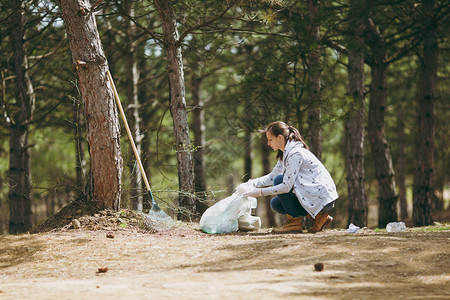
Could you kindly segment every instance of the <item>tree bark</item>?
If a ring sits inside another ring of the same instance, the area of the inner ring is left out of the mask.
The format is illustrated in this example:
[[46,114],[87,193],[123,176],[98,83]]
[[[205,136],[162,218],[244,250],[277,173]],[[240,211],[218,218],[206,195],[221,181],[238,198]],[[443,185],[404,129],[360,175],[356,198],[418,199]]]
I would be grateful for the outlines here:
[[175,136],[175,141],[177,154],[179,186],[180,193],[178,203],[182,211],[178,214],[178,218],[184,220],[191,219],[191,216],[196,215],[196,211],[195,199],[191,196],[194,191],[192,148],[189,136],[189,129],[187,119],[184,76],[181,46],[179,42],[179,36],[177,28],[177,22],[175,9],[171,0],[154,0],[155,4],[161,20],[165,43],[165,48],[167,59],[167,70],[169,79],[170,91],[170,106]]
[[375,166],[376,177],[379,185],[379,209],[378,226],[383,229],[388,223],[397,221],[397,213],[396,208],[398,196],[396,191],[395,182],[395,178],[390,149],[385,136],[384,116],[386,104],[386,76],[387,72],[386,53],[386,46],[384,38],[378,30],[372,20],[369,19],[366,26],[367,30],[365,35],[366,43],[370,48],[371,74],[372,78],[369,105],[369,119],[368,132],[371,149]]
[[[130,129],[134,136],[135,145],[138,153],[142,156],[142,137],[140,127],[140,123],[139,110],[140,106],[138,96],[138,88],[139,74],[138,67],[135,55],[136,45],[135,39],[136,33],[136,27],[133,21],[127,19],[127,32],[126,63],[126,72],[128,81],[127,85],[128,113],[129,111]],[[143,209],[143,195],[142,176],[140,168],[137,166],[135,157],[132,149],[130,146],[130,158],[129,167],[131,175],[131,206],[133,210],[142,211]],[[134,2],[126,3],[127,7],[127,13],[130,17],[134,17]]]
[[83,114],[83,107],[81,99],[76,98],[75,121],[75,125],[74,130],[75,138],[76,172],[76,184],[78,192],[78,196],[81,197],[83,194],[83,188],[86,183],[86,170],[85,147],[85,140],[83,136],[83,133],[85,129],[85,122]]
[[192,127],[194,138],[194,150],[193,154],[194,166],[194,182],[196,197],[196,209],[198,214],[200,215],[204,213],[208,207],[205,203],[207,187],[206,182],[205,145],[206,147],[205,134],[205,114],[203,109],[204,103],[203,99],[201,97],[201,79],[196,75],[197,71],[196,66],[192,66],[192,71],[191,82],[193,110],[192,121]]
[[434,0],[422,0],[424,32],[423,30],[423,42],[422,57],[420,57],[420,71],[418,87],[418,105],[419,109],[418,116],[417,155],[417,159],[416,163],[417,167],[414,179],[413,192],[413,222],[415,226],[424,226],[432,224],[431,210],[431,206],[433,194],[433,186],[432,182],[435,136],[435,111],[436,97],[435,93],[439,51],[437,35],[432,25],[434,4]]
[[245,182],[252,178],[252,165],[253,157],[252,153],[253,143],[251,128],[247,125],[245,128],[245,141],[244,146],[245,144],[244,155],[244,174],[243,181]]
[[365,113],[365,97],[364,74],[364,53],[363,55],[364,44],[363,37],[364,23],[360,16],[360,11],[357,0],[351,0],[351,21],[349,30],[350,36],[348,40],[348,94],[350,98],[350,109],[345,124],[345,161],[349,203],[348,208],[348,225],[351,223],[361,227],[367,226],[367,219],[368,209],[364,185],[365,181],[364,164],[364,135]]
[[[263,169],[263,174],[269,174],[271,171],[270,158],[270,150],[267,145],[267,140],[264,135],[262,139],[261,149],[261,153]],[[267,226],[270,227],[274,227],[278,224],[276,224],[275,215],[270,206],[271,196],[265,196],[263,202],[264,200],[264,207],[266,211],[268,223]]]
[[86,0],[61,0],[61,7],[73,60],[74,67],[78,75],[81,94],[84,103],[87,131],[87,138],[90,156],[90,179],[87,184],[91,186],[85,190],[90,191],[88,197],[93,199],[101,210],[107,208],[118,210],[120,206],[121,184],[121,179],[123,168],[120,145],[120,129],[116,106],[111,86],[108,82],[106,72],[108,68],[108,64],[102,48],[94,15],[91,11],[91,4]]
[[403,220],[408,218],[407,202],[406,195],[406,158],[405,145],[406,141],[405,132],[405,122],[404,105],[400,102],[400,106],[397,111],[397,132],[398,136],[397,149],[398,162],[397,167],[397,179],[399,190],[400,212],[400,216]]
[[320,39],[318,15],[319,11],[319,0],[308,0],[309,24],[309,31],[311,44],[311,48],[308,57],[308,64],[310,88],[310,107],[308,111],[308,131],[309,147],[319,160],[321,160],[322,150],[321,110],[320,107],[322,102],[321,95],[321,86],[320,63],[320,50],[319,52]]
[[15,91],[15,96],[20,109],[14,117],[10,125],[10,154],[9,175],[10,179],[9,202],[10,211],[9,232],[11,234],[23,233],[30,229],[32,225],[31,180],[30,147],[28,143],[29,123],[33,118],[35,103],[35,99],[34,92],[28,69],[28,60],[26,47],[24,43],[25,33],[24,4],[19,0],[13,0],[9,2],[11,10],[11,18],[12,24],[11,39],[14,55]]

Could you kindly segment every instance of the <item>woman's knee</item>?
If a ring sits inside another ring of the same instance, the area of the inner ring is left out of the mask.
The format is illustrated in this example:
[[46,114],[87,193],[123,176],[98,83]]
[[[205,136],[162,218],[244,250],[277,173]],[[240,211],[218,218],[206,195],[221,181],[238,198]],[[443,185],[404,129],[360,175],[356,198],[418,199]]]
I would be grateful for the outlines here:
[[276,212],[283,214],[285,213],[283,206],[279,197],[274,197],[276,198],[271,199],[270,204],[271,209]]
[[283,175],[277,175],[275,178],[273,183],[274,185],[278,185],[282,183],[283,181]]

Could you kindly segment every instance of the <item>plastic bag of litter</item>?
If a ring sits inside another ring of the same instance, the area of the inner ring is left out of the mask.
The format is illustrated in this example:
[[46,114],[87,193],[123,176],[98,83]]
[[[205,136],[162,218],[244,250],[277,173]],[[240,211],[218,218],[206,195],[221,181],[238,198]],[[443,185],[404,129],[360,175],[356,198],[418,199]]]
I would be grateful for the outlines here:
[[257,207],[257,199],[253,197],[244,197],[242,203],[240,210],[241,215],[239,216],[238,220],[239,230],[244,231],[256,231],[260,229],[261,227],[261,220],[260,218],[256,216],[252,216],[251,213],[252,209]]
[[205,232],[214,234],[229,233],[237,231],[239,229],[247,231],[252,230],[258,230],[261,226],[261,221],[259,217],[251,216],[251,210],[257,206],[257,202],[256,198],[242,196],[246,191],[252,187],[249,184],[245,183],[237,187],[237,191],[230,196],[218,202],[206,210],[202,216],[200,222],[200,229]]

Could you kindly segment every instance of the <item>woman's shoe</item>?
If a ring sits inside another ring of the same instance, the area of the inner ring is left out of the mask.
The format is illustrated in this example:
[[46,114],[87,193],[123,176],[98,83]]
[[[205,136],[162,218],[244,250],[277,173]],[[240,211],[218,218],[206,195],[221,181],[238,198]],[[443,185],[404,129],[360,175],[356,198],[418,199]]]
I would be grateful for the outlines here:
[[312,227],[307,231],[310,233],[314,233],[322,231],[324,227],[330,223],[333,219],[331,216],[324,212],[321,212],[317,214]]
[[287,219],[287,223],[283,226],[280,228],[275,228],[271,231],[274,233],[302,233],[302,223],[301,216],[297,217],[293,217],[287,214],[286,215]]

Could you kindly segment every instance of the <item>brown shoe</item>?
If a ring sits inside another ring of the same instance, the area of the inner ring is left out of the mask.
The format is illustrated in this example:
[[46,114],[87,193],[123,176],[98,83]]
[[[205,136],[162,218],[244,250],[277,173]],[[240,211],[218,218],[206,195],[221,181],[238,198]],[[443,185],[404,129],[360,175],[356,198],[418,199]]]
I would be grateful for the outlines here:
[[287,214],[286,213],[287,221],[287,222],[283,227],[279,228],[275,228],[271,231],[274,233],[290,233],[294,232],[298,233],[302,233],[302,224],[301,217],[295,217],[295,218]]
[[322,231],[324,227],[325,226],[330,223],[333,219],[333,218],[326,213],[325,212],[321,212],[317,214],[312,227],[307,231],[310,233],[314,233]]

